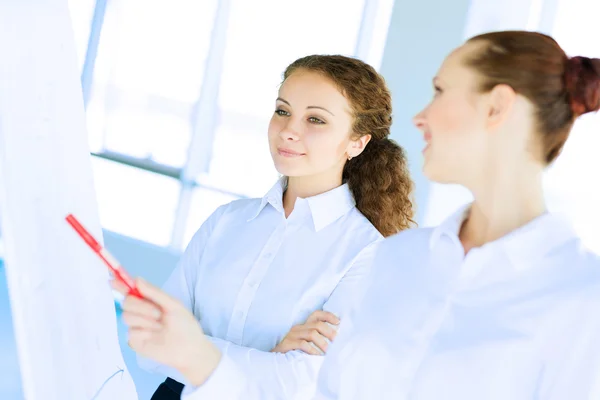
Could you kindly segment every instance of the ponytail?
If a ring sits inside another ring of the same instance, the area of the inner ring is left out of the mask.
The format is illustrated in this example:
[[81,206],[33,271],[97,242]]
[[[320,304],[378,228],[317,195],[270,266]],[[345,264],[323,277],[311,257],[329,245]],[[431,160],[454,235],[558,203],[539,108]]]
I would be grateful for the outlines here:
[[385,238],[416,225],[413,219],[414,214],[412,197],[413,183],[409,174],[408,163],[404,150],[395,142],[387,138],[381,139],[373,138],[358,157],[353,158],[346,163],[343,173],[343,181],[347,183],[355,198],[356,206],[361,212],[379,231]]

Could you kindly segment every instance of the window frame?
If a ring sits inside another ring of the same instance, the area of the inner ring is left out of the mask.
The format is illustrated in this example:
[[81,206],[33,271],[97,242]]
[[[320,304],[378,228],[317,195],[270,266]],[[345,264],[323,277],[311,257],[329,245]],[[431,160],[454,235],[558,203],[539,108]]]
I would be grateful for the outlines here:
[[[201,92],[192,109],[191,118],[191,136],[186,160],[181,168],[107,149],[91,152],[92,156],[180,180],[180,193],[169,248],[178,251],[182,250],[187,221],[195,188],[200,188],[239,198],[247,198],[245,195],[198,182],[196,178],[203,172],[208,170],[219,120],[222,110],[218,107],[219,88],[223,67],[225,50],[227,42],[227,29],[233,0],[219,0],[215,15],[215,19],[211,34],[209,50],[207,55]],[[385,16],[385,36],[387,37],[391,15],[390,0],[364,0],[363,12],[353,56],[363,59],[378,68],[381,62],[381,54],[374,54],[371,50],[374,38],[373,32],[382,22]],[[107,7],[107,0],[96,0],[81,78],[84,103],[85,108],[90,102],[95,64]],[[227,116],[231,118],[249,118],[227,110]],[[384,43],[378,44],[383,51]]]

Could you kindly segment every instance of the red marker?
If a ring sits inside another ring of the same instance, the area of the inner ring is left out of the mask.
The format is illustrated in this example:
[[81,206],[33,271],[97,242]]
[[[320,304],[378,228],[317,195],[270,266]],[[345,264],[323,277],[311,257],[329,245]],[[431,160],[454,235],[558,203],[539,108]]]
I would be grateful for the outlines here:
[[143,297],[135,285],[134,281],[127,273],[117,260],[93,238],[93,237],[80,223],[71,213],[66,218],[67,221],[95,253],[101,258],[111,271],[117,280],[123,283],[129,289],[129,294],[143,299]]

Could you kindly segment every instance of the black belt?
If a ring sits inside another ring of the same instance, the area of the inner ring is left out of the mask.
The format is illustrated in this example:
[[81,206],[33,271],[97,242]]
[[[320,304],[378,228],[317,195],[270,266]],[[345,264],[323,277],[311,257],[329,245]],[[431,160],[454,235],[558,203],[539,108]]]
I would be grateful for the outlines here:
[[163,383],[161,383],[151,398],[151,400],[180,400],[184,385],[168,377]]

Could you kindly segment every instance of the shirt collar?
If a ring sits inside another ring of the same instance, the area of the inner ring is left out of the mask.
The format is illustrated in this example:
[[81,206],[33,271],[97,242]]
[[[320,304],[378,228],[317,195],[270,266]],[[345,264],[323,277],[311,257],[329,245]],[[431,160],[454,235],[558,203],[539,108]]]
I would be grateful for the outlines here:
[[453,213],[445,220],[441,224],[434,228],[433,232],[430,239],[430,249],[433,249],[437,244],[441,238],[445,235],[452,237],[458,237],[459,232],[462,225],[464,221],[468,215],[470,208],[470,204],[458,208],[458,210]]
[[[486,244],[481,247],[496,246],[504,252],[516,269],[523,269],[537,260],[541,259],[554,249],[570,240],[578,239],[575,231],[565,217],[559,214],[545,213],[523,226],[492,242]],[[462,224],[468,215],[471,204],[462,207],[434,229],[430,241],[430,248],[433,249],[444,235],[452,237],[459,243],[458,235]]]
[[[306,202],[313,220],[314,228],[317,232],[334,222],[355,207],[355,200],[347,184],[343,185],[321,194],[304,199],[298,197],[295,207],[298,207],[302,202]],[[283,213],[283,194],[287,187],[287,177],[282,177],[267,193],[262,199],[256,211],[248,221],[249,222],[257,218],[267,204],[271,204],[277,211]]]
[[326,227],[340,218],[353,208],[355,207],[355,200],[351,192],[347,183],[326,192],[306,199],[309,205],[313,220],[314,227],[317,232]]
[[283,194],[287,186],[287,178],[282,176],[263,197],[258,207],[253,215],[249,218],[247,222],[249,222],[257,218],[261,211],[265,208],[267,204],[271,204],[278,212],[283,212]]
[[541,259],[560,246],[569,241],[579,239],[571,225],[566,218],[558,214],[549,213],[545,213],[532,221],[503,237],[498,240],[498,244],[502,246],[515,269],[525,269],[536,261]]

